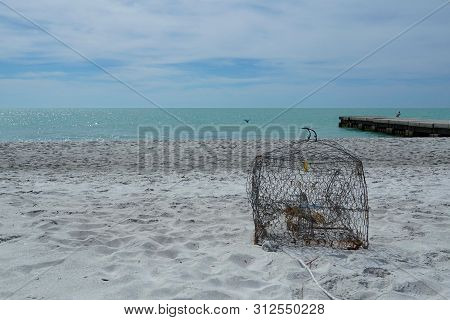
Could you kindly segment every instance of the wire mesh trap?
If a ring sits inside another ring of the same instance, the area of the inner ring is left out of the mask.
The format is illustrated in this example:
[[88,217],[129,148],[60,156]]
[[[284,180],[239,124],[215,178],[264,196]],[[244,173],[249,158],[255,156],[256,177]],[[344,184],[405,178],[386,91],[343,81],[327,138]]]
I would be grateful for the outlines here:
[[[260,245],[265,241],[273,241],[281,245],[311,245],[326,246],[345,249],[368,248],[368,197],[362,161],[339,145],[330,141],[318,140],[314,130],[306,128],[309,133],[308,139],[293,142],[288,148],[281,148],[270,151],[256,157],[248,181],[248,195],[252,207],[255,227],[254,242]],[[315,135],[315,139],[311,140],[311,130]]]

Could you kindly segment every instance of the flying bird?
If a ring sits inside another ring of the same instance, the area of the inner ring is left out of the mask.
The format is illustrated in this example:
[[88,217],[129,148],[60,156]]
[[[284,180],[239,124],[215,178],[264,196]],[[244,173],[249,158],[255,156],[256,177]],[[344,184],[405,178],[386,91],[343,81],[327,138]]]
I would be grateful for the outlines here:
[[247,123],[249,123],[250,120],[249,119],[245,119],[243,120]]

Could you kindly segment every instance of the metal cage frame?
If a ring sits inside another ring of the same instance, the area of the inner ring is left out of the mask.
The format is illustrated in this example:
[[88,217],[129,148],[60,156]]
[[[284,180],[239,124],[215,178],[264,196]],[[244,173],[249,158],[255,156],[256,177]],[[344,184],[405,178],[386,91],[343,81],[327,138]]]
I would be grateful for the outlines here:
[[[362,161],[334,141],[318,140],[316,131],[304,127],[309,133],[308,139],[291,142],[287,148],[278,148],[255,157],[248,180],[247,190],[253,213],[253,218],[255,226],[254,243],[260,245],[265,241],[273,241],[278,244],[291,246],[314,245],[348,249],[368,248],[369,213],[367,188]],[[315,136],[314,140],[310,140],[312,131]]]

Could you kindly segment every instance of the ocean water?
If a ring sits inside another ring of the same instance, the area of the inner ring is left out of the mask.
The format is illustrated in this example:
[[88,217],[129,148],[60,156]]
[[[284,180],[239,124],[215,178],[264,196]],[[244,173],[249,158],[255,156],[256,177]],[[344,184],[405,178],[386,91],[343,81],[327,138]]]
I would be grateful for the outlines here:
[[[214,108],[200,108],[166,109],[184,123],[181,123],[173,117],[161,110],[153,108],[34,108],[27,109],[23,108],[9,109],[0,109],[0,141],[99,140],[128,140],[138,138],[138,127],[152,128],[151,133],[159,129],[161,133],[159,138],[178,138],[187,136],[173,134],[175,128],[186,124],[195,128],[193,139],[198,138],[197,132],[208,125],[206,131],[217,133],[209,135],[199,135],[206,138],[226,138],[241,139],[246,128],[261,128],[264,124],[271,123],[262,130],[248,130],[253,132],[245,137],[271,137],[274,133],[295,129],[297,133],[304,125],[315,129],[321,138],[350,137],[379,137],[383,134],[365,132],[354,129],[338,128],[339,116],[347,115],[395,116],[397,109],[379,108],[298,108],[289,110],[277,119],[272,121],[284,109],[268,108],[227,108],[220,109]],[[442,119],[450,119],[450,108],[416,108],[412,109],[400,109],[403,118]],[[231,135],[223,130],[223,126],[233,127]],[[293,137],[285,133],[284,138]],[[247,124],[244,119],[250,120]]]

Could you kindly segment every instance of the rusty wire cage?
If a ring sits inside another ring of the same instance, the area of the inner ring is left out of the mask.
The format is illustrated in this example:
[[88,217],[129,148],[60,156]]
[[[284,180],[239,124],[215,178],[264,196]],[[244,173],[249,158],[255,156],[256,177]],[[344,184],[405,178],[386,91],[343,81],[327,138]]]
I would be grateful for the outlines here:
[[309,139],[292,142],[289,147],[270,151],[256,157],[248,181],[248,193],[252,208],[255,227],[254,242],[260,245],[267,240],[274,242],[279,245],[316,245],[347,249],[368,248],[368,197],[362,161],[335,142],[322,140],[317,140],[316,132],[314,140]]

